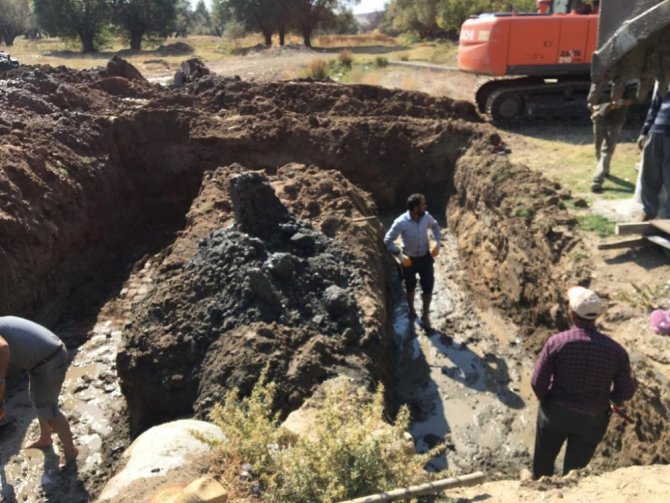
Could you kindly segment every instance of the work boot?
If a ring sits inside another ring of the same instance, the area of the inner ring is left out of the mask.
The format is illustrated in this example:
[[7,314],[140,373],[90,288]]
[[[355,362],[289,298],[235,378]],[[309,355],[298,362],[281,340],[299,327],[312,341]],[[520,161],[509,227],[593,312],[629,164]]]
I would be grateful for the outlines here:
[[591,191],[594,193],[598,194],[603,192],[603,190],[602,185],[597,183],[593,183],[591,187]]
[[415,291],[413,290],[411,291],[407,291],[406,293],[406,297],[409,309],[409,317],[410,321],[414,321],[417,317],[417,314],[414,307],[414,303]]
[[431,324],[429,316],[430,305],[431,299],[431,295],[429,294],[427,295],[425,294],[421,296],[423,300],[422,313],[422,322],[425,329],[431,329]]

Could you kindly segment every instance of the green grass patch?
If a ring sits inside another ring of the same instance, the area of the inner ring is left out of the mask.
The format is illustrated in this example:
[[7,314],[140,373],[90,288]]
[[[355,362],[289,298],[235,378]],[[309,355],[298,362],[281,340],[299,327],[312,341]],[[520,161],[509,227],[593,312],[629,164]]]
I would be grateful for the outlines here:
[[589,214],[587,215],[578,215],[577,220],[579,225],[583,230],[596,233],[601,238],[607,237],[613,235],[615,230],[615,223],[600,215]]

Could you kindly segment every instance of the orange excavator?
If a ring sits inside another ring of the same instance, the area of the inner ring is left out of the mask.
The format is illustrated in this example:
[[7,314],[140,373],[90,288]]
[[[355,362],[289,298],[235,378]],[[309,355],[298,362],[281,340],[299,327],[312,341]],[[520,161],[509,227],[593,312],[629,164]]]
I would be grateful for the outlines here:
[[579,0],[538,0],[538,11],[531,13],[510,12],[483,14],[472,17],[464,22],[460,32],[458,59],[458,68],[463,71],[489,76],[476,90],[475,101],[479,111],[497,122],[533,117],[564,117],[587,116],[586,100],[591,82],[590,75],[592,54],[597,48],[599,2],[586,2]]

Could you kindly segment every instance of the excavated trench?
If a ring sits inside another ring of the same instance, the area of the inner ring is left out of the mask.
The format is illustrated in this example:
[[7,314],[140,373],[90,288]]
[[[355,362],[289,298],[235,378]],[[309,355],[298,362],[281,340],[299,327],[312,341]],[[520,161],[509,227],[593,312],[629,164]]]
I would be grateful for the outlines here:
[[[478,121],[471,104],[375,87],[297,82],[258,84],[207,76],[178,90],[164,89],[114,69],[78,72],[61,68],[27,67],[4,74],[0,94],[0,143],[4,157],[0,193],[3,203],[0,224],[0,304],[3,312],[25,315],[54,327],[71,349],[73,363],[66,387],[65,408],[89,456],[69,483],[42,476],[42,489],[14,486],[12,495],[37,500],[67,493],[70,501],[87,501],[108,475],[113,462],[131,437],[153,424],[184,416],[206,417],[210,407],[234,386],[247,393],[265,365],[278,385],[277,408],[285,413],[295,409],[327,378],[343,374],[369,387],[385,382],[392,408],[409,402],[414,417],[413,431],[419,450],[446,440],[448,453],[433,466],[465,470],[482,466],[506,476],[528,461],[528,440],[533,418],[527,379],[534,354],[554,327],[564,325],[562,291],[567,284],[588,281],[585,265],[570,258],[582,246],[563,202],[568,192],[493,152],[499,140],[494,130]],[[397,279],[383,249],[382,215],[396,215],[409,192],[425,192],[433,213],[448,224],[447,252],[439,258],[435,310],[436,330],[422,336],[404,320]],[[23,382],[16,377],[17,390],[9,401],[26,410],[5,445],[12,444],[1,482],[6,498],[13,478],[45,469],[38,458],[20,459],[17,442],[30,425]],[[652,450],[661,434],[606,443],[609,450]],[[667,411],[657,402],[648,404],[650,432]],[[118,406],[121,391],[128,408]],[[670,458],[658,450],[654,460]]]

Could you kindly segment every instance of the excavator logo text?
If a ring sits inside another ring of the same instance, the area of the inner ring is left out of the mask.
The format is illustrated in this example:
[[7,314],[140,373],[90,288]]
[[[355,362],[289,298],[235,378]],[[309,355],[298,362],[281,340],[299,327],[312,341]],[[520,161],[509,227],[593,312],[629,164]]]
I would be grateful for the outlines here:
[[561,50],[558,59],[558,63],[579,63],[583,61],[582,52],[578,49],[572,49],[568,50]]

